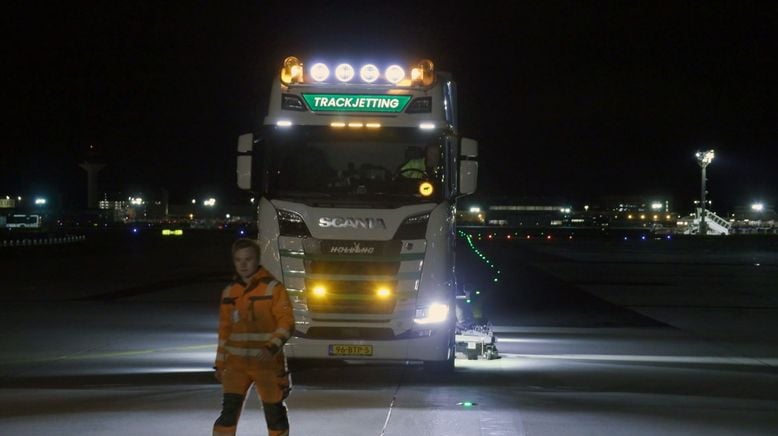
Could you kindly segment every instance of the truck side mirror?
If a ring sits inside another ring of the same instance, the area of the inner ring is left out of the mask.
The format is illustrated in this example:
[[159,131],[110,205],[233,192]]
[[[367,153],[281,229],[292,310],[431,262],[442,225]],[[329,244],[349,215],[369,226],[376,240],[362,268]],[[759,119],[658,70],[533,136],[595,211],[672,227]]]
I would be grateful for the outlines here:
[[470,138],[461,138],[460,145],[459,178],[458,182],[459,188],[458,190],[460,195],[469,195],[475,193],[477,188],[478,162],[474,160],[478,155],[478,142]]
[[478,143],[476,140],[469,138],[461,138],[460,145],[460,156],[470,158],[474,158],[478,157]]
[[237,184],[240,189],[245,190],[252,190],[252,156],[254,141],[254,137],[253,133],[248,133],[239,136],[237,150],[238,154],[237,159]]

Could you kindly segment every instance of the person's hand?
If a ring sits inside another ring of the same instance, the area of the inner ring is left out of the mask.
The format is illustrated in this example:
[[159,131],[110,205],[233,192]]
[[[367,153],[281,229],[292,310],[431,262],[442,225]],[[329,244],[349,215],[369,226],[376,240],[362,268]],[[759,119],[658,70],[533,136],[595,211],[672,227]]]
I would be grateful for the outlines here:
[[215,379],[221,383],[222,381],[222,377],[224,369],[220,368],[216,368],[214,374]]

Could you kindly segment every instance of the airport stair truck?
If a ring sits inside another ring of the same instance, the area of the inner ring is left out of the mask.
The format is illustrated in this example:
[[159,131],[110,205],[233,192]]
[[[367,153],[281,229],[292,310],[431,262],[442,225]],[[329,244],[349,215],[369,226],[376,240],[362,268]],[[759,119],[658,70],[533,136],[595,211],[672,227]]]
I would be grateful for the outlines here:
[[289,56],[272,85],[268,111],[260,133],[241,135],[238,141],[237,177],[239,187],[254,192],[258,209],[258,236],[262,265],[286,285],[294,307],[297,328],[284,350],[290,359],[352,359],[387,362],[423,362],[425,369],[440,371],[453,369],[455,352],[455,311],[456,285],[454,256],[456,199],[476,191],[478,142],[458,135],[456,85],[449,73],[434,70],[433,62],[425,59],[414,64],[392,63],[334,63],[313,58],[311,63]]

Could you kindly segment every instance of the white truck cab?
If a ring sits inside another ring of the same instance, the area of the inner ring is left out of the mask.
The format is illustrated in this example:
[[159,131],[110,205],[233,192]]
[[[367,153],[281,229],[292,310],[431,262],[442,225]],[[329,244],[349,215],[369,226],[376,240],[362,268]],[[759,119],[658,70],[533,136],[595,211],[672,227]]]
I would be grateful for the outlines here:
[[456,198],[475,192],[477,176],[477,142],[457,135],[456,86],[449,73],[437,72],[427,59],[414,64],[330,63],[321,59],[309,64],[290,56],[272,86],[269,109],[260,133],[242,135],[238,140],[237,185],[258,194],[258,236],[262,265],[285,284],[294,307],[296,330],[284,350],[292,359],[362,359],[386,361],[418,361],[436,370],[453,368],[456,288],[454,255]]

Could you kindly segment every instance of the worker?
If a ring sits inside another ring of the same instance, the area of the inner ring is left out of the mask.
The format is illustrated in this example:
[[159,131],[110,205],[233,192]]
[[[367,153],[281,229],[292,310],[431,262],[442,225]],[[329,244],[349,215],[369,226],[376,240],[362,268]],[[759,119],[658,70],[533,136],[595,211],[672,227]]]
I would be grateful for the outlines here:
[[415,179],[421,179],[426,177],[426,166],[424,153],[421,148],[412,146],[405,149],[405,161],[398,171],[398,175],[404,178]]
[[253,240],[239,239],[232,245],[232,256],[236,274],[234,282],[225,288],[222,294],[220,310],[217,354],[215,364],[215,377],[222,383],[223,389],[222,411],[213,428],[213,435],[235,435],[238,422],[248,390],[253,383],[261,400],[268,429],[269,436],[289,436],[289,425],[285,401],[291,388],[291,381],[282,347],[293,332],[294,324],[293,312],[285,287],[259,264],[259,247]]

